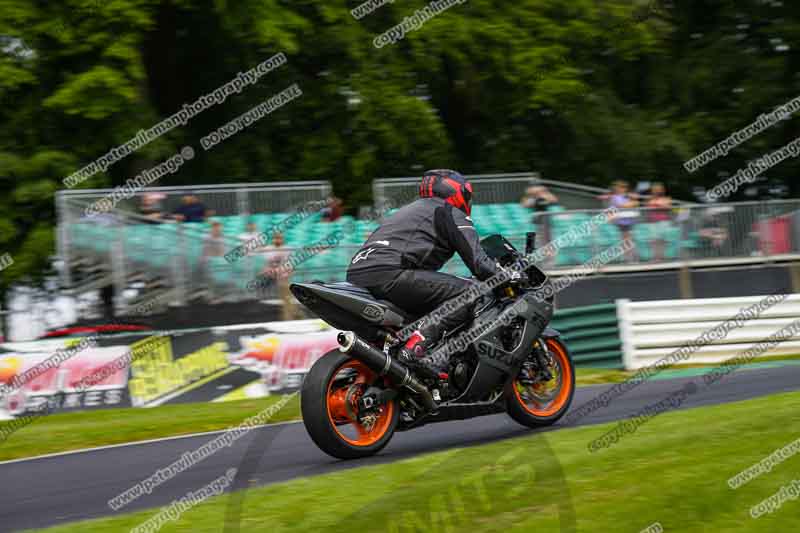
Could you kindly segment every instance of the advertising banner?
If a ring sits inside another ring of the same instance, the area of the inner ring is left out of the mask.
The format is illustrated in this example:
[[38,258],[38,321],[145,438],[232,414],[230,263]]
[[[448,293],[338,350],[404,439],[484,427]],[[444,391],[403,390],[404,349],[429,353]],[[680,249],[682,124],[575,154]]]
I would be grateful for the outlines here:
[[143,333],[0,344],[0,419],[36,413],[52,413],[83,409],[118,407],[148,407],[172,403],[223,401],[248,398],[295,391],[315,361],[329,351],[337,348],[336,332],[317,320],[292,323],[257,324],[207,329]]
[[269,393],[285,393],[299,389],[302,381],[315,361],[329,351],[338,348],[337,329],[323,332],[300,334],[265,334],[240,337],[241,350],[231,358],[231,363],[245,369],[259,374],[263,384]]
[[[86,388],[76,386],[80,382],[124,355],[128,350],[126,346],[86,348],[55,367],[51,367],[45,363],[54,354],[50,353],[13,353],[0,355],[0,381],[11,388],[0,399],[0,413],[9,416],[16,416],[27,413],[48,413],[81,409],[109,407],[125,407],[131,405],[128,395],[128,373],[127,369],[117,371]],[[14,385],[14,378],[32,370],[36,376],[26,380],[20,385]]]

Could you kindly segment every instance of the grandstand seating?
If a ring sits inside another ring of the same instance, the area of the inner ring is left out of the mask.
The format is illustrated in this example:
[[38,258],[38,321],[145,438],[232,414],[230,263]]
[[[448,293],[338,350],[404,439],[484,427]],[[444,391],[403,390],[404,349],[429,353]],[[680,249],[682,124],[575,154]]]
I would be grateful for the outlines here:
[[[131,224],[118,226],[104,226],[89,220],[83,220],[70,226],[71,245],[83,251],[102,255],[110,253],[115,242],[120,244],[129,269],[169,272],[178,266],[185,268],[189,278],[203,278],[222,291],[229,289],[246,290],[246,284],[262,271],[265,258],[256,254],[231,264],[222,257],[210,257],[205,264],[202,260],[203,239],[210,231],[210,222],[198,223]],[[345,237],[340,245],[313,256],[298,266],[293,275],[294,280],[322,279],[326,280],[341,279],[352,255],[378,225],[376,221],[355,219],[345,216],[332,223],[321,222],[319,213],[284,231],[285,245],[290,248],[300,248],[318,243],[337,229],[343,230]],[[473,219],[480,235],[503,234],[518,246],[524,246],[524,233],[537,230],[530,211],[519,204],[482,204],[474,206]],[[597,227],[593,236],[561,248],[552,267],[566,267],[580,265],[614,244],[620,242],[621,234],[615,225],[607,223]],[[221,222],[223,234],[230,249],[239,244],[238,236],[245,232],[247,223],[253,221],[259,231],[266,231],[290,215],[286,213],[259,213],[248,216],[222,216],[211,219]],[[554,208],[548,213],[550,238],[554,239],[591,220],[587,212],[566,212],[561,208]],[[651,244],[657,235],[655,225],[641,222],[634,227],[633,236],[640,259],[646,261],[652,259]],[[670,224],[665,232],[663,225],[658,229],[667,243],[666,255],[669,260],[677,258],[682,248],[694,247],[694,239],[682,239],[680,227]],[[446,268],[447,272],[467,276],[469,272],[457,256]]]

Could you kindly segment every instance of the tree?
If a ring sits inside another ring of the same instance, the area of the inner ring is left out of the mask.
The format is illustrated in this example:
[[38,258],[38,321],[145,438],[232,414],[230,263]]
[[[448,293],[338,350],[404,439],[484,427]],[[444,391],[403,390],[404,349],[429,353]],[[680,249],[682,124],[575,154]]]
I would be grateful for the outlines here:
[[[615,178],[663,178],[681,196],[695,184],[712,185],[720,181],[720,171],[734,172],[750,158],[787,143],[796,129],[790,122],[774,127],[698,173],[688,176],[681,163],[798,93],[797,52],[790,47],[798,32],[797,6],[748,0],[603,1],[577,0],[472,0],[451,6],[396,41],[376,49],[374,39],[426,6],[425,2],[387,4],[357,21],[349,11],[361,2],[298,0],[189,1],[185,0],[67,0],[59,3],[0,0],[0,47],[0,190],[0,252],[10,251],[17,262],[0,274],[3,286],[27,276],[36,281],[47,271],[54,248],[54,195],[67,176],[262,61],[282,51],[287,64],[88,179],[77,187],[114,187],[175,154],[184,146],[194,146],[197,157],[176,173],[162,177],[155,185],[286,180],[328,179],[350,205],[369,203],[371,179],[382,176],[417,175],[427,167],[455,167],[467,173],[536,170],[550,178],[604,185]],[[295,82],[303,95],[207,152],[199,146],[202,137]],[[790,160],[769,174],[788,181],[797,168]]]

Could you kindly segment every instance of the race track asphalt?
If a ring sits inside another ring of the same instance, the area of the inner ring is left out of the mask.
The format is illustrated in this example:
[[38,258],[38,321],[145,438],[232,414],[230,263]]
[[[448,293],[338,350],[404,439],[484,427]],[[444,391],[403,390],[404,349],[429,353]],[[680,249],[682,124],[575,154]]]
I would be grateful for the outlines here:
[[[108,505],[109,500],[179,458],[183,453],[195,450],[217,435],[203,435],[0,464],[0,531],[12,531],[56,525],[74,521],[116,514]],[[505,414],[467,420],[435,424],[408,432],[397,433],[390,444],[377,456],[367,459],[347,462],[335,460],[318,450],[307,435],[301,422],[257,428],[237,441],[230,448],[224,448],[121,509],[120,513],[165,505],[207,484],[231,468],[239,468],[252,439],[258,439],[258,464],[250,480],[256,486],[371,464],[384,463],[444,449],[477,445],[531,434],[531,430],[518,426]],[[698,384],[698,392],[688,397],[680,409],[744,400],[776,393],[800,390],[800,365],[788,363],[784,366],[739,371],[715,385],[706,387],[699,377],[648,381],[572,425],[597,424],[630,417],[643,407],[657,403],[691,381]],[[578,388],[572,408],[577,408],[612,385]],[[571,425],[562,422],[546,431],[562,429]]]

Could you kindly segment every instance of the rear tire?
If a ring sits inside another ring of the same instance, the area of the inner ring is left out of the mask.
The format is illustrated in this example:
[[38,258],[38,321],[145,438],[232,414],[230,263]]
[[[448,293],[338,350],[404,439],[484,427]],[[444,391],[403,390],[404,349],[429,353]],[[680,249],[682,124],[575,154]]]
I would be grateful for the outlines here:
[[560,339],[550,338],[545,341],[553,357],[554,365],[551,372],[557,369],[559,373],[555,379],[560,379],[559,387],[551,401],[547,402],[526,401],[526,395],[534,399],[537,385],[527,386],[521,383],[518,376],[507,385],[505,391],[507,410],[509,416],[519,424],[532,428],[546,427],[552,425],[565,415],[569,408],[573,399],[575,388],[575,374],[574,365],[567,349]]
[[[301,407],[303,422],[312,440],[325,453],[339,459],[353,459],[366,457],[376,454],[387,445],[393,435],[399,420],[399,408],[395,399],[381,407],[382,413],[370,429],[343,413],[352,408],[351,398],[367,385],[381,381],[379,377],[362,363],[335,349],[327,353],[314,364],[305,379],[301,391]],[[342,429],[349,425],[356,433],[356,437],[349,437]],[[344,380],[343,375],[356,376]]]

